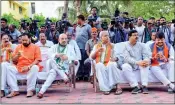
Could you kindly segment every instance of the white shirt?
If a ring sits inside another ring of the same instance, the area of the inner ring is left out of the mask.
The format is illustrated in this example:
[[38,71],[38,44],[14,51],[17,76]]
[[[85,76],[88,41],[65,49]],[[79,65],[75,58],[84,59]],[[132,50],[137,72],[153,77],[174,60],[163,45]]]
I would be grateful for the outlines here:
[[141,42],[142,41],[143,43],[142,38],[144,31],[145,26],[143,25],[139,27],[138,27],[136,24],[135,29],[138,33],[138,42]]
[[48,50],[54,45],[52,41],[50,41],[46,40],[46,42],[44,46],[39,40],[37,43],[34,44],[37,45],[39,48],[40,46],[40,49],[42,57],[42,61],[44,61],[48,59]]
[[154,43],[154,42],[155,41],[151,40],[147,42],[146,41],[146,46],[149,47],[150,47],[150,45]]
[[73,47],[76,55],[76,59],[75,57],[76,60],[81,60],[81,55],[80,48],[78,46],[76,41],[71,39],[69,42],[69,45]]
[[175,24],[171,24],[171,38],[170,36],[171,41],[174,41],[175,33],[175,27],[174,26]]
[[151,54],[148,50],[144,50],[146,49],[145,43],[138,42],[133,46],[131,45],[129,41],[128,41],[125,43],[123,57],[124,57],[124,61],[125,63],[129,63],[134,69],[137,69],[138,65],[136,65],[137,62],[142,60],[146,60],[150,61],[151,55]]

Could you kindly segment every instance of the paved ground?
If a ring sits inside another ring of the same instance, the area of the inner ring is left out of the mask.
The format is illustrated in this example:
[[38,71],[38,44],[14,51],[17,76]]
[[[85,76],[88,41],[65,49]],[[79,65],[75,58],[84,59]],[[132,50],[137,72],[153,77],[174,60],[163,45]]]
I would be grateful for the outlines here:
[[144,94],[140,93],[136,95],[134,95],[130,93],[131,89],[130,90],[129,86],[122,86],[124,89],[124,93],[121,95],[114,95],[114,92],[107,96],[102,94],[102,92],[95,93],[93,87],[92,89],[92,84],[91,84],[88,82],[77,82],[75,90],[74,88],[70,94],[66,89],[65,85],[60,85],[52,86],[46,93],[42,99],[37,99],[36,94],[35,96],[31,98],[27,98],[25,97],[26,93],[25,91],[21,91],[21,95],[13,98],[12,99],[2,98],[2,103],[175,103],[175,99],[174,94],[168,94],[166,88],[161,85],[159,85],[153,86],[155,85],[149,86],[149,88],[150,94]]

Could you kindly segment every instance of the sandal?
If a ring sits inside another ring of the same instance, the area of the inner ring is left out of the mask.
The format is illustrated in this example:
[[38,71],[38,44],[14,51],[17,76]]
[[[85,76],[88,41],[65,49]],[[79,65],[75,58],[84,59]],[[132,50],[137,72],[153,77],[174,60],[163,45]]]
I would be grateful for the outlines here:
[[109,91],[106,91],[102,94],[107,95],[111,94],[110,93]]
[[2,99],[5,95],[5,94],[4,90],[1,90],[1,97]]
[[121,88],[117,88],[115,93],[113,94],[118,95],[119,95],[123,93],[122,89]]
[[12,98],[12,97],[20,95],[19,92],[11,92],[10,94],[5,97],[8,98]]

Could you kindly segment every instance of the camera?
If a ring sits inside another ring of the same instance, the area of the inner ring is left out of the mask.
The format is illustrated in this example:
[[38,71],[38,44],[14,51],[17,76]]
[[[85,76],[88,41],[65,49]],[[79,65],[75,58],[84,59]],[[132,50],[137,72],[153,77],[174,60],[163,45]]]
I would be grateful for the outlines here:
[[122,22],[121,18],[117,17],[115,17],[111,19],[111,25],[115,25],[113,26],[118,27],[121,26],[119,25],[123,23]]
[[28,25],[29,27],[29,23],[25,21],[28,21],[24,19],[21,19],[21,20],[20,24],[23,29],[25,30],[27,27]]
[[135,19],[136,18],[130,17],[132,18],[124,18],[124,22],[127,23],[134,23]]
[[56,27],[59,33],[63,33],[66,28],[72,25],[67,21],[63,20],[58,21],[56,23]]
[[108,24],[105,20],[104,22],[102,22],[101,26],[103,30],[107,30],[108,28]]
[[46,18],[45,23],[45,27],[46,25],[47,29],[50,29],[51,23],[53,21],[48,18]]

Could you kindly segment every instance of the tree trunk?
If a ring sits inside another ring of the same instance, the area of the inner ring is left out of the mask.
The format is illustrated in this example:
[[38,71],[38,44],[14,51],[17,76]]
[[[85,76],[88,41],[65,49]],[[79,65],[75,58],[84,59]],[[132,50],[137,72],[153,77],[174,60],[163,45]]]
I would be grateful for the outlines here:
[[63,13],[66,13],[67,15],[68,9],[68,2],[70,1],[66,0],[64,2],[64,8]]
[[75,6],[77,14],[77,16],[81,14],[80,10],[81,2],[80,0],[76,0],[75,2]]

